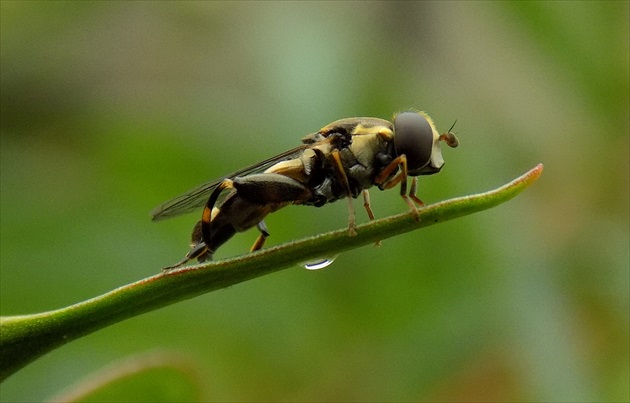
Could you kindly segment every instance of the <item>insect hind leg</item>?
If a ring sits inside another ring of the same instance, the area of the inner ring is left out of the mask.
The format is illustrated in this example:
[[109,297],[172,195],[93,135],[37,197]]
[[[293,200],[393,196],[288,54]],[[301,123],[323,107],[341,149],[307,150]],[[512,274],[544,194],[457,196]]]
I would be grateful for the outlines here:
[[162,271],[168,271],[182,266],[191,260],[196,258],[199,262],[203,262],[210,257],[211,259],[211,254],[209,250],[204,242],[200,242],[192,247],[192,248],[186,255],[182,260],[173,265],[162,268]]
[[[223,190],[233,188],[233,181],[229,179],[224,179],[218,187],[214,190],[205,206],[202,214],[202,218],[195,226],[191,235],[192,240],[191,249],[182,260],[173,265],[165,267],[161,270],[166,271],[171,270],[182,266],[191,260],[196,259],[201,263],[212,259],[212,255],[216,249],[216,245],[211,242],[210,224],[212,220],[212,210],[218,199],[220,194]],[[228,239],[233,234],[228,231],[223,231]]]
[[266,225],[263,220],[258,223],[256,227],[260,231],[260,235],[259,236],[252,246],[250,250],[251,253],[260,249],[264,246],[266,239],[270,234]]

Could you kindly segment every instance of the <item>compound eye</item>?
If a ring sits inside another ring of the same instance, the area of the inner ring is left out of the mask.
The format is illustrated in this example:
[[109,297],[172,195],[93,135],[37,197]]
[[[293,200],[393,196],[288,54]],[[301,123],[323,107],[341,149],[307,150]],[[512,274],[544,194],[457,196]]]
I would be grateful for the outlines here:
[[426,118],[418,113],[412,112],[405,112],[397,115],[394,121],[395,133],[394,141],[397,154],[406,156],[407,160],[408,171],[411,173],[424,167],[430,162],[433,145],[433,130]]

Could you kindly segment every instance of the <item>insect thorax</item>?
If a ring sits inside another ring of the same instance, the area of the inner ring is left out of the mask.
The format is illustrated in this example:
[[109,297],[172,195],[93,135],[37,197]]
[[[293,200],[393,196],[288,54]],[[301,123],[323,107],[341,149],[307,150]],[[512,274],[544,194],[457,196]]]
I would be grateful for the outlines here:
[[[381,169],[389,164],[395,156],[393,142],[383,141],[380,137],[364,135],[366,136],[354,136],[352,144],[348,147],[338,150],[341,161],[349,186],[352,197],[356,198],[364,190],[374,186],[374,179]],[[327,156],[321,165],[323,171],[319,173],[321,180],[313,186],[313,197],[303,204],[319,206],[336,201],[346,196],[345,188],[341,182],[339,176],[334,167],[332,156]]]

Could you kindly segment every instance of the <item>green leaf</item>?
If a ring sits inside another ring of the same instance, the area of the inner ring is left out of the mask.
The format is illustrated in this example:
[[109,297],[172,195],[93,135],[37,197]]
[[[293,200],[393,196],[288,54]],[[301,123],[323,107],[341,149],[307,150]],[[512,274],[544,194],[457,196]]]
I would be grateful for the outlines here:
[[36,314],[4,317],[0,318],[0,380],[3,380],[37,358],[68,342],[117,322],[205,293],[230,286],[323,256],[330,256],[400,234],[491,208],[513,198],[536,180],[542,174],[543,166],[539,164],[528,172],[499,188],[483,193],[451,199],[418,209],[420,221],[413,211],[376,220],[357,226],[357,235],[350,237],[346,228],[307,238],[237,257],[160,273],[156,275],[116,289],[110,292],[65,308]]
[[198,402],[203,401],[203,378],[199,372],[197,363],[193,358],[174,351],[156,350],[128,357],[114,362],[96,372],[89,374],[84,378],[47,400],[53,402],[155,402],[172,402],[177,401]]

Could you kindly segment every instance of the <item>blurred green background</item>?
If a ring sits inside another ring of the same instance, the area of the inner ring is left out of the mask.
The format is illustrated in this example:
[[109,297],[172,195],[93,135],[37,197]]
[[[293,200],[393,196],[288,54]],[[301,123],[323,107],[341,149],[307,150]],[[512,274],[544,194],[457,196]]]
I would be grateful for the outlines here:
[[[353,116],[389,117],[406,107],[428,111],[443,132],[455,121],[461,147],[443,150],[447,164],[439,175],[421,178],[419,194],[427,203],[495,188],[542,162],[546,168],[540,180],[518,198],[495,209],[385,241],[380,248],[367,247],[341,255],[329,268],[313,272],[296,267],[119,323],[57,349],[9,378],[0,388],[1,401],[36,401],[49,397],[91,373],[127,357],[160,349],[191,359],[200,400],[359,401],[494,400],[569,401],[627,401],[629,397],[629,2],[405,2],[283,3],[251,2],[1,2],[1,314],[33,313],[66,306],[158,272],[184,255],[196,214],[154,224],[148,212],[159,203],[194,186],[297,145],[302,137],[336,119]],[[270,245],[346,226],[347,212],[344,202],[320,208],[289,207],[269,217]],[[396,191],[372,192],[373,209],[379,218],[406,210]],[[257,235],[254,230],[235,237],[218,252],[217,259],[246,252]],[[123,399],[155,401],[153,381],[128,384]],[[163,400],[191,397],[162,393]],[[359,222],[368,220],[357,202]],[[170,376],[158,384],[168,390]]]

